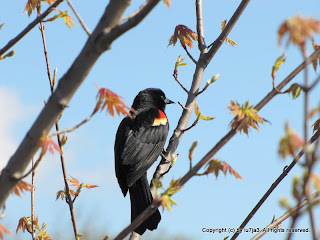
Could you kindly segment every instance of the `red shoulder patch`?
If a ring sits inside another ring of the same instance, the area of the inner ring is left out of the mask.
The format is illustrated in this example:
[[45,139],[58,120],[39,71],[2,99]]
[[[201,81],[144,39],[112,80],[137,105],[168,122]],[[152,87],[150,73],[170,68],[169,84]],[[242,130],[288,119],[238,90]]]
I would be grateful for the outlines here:
[[153,123],[152,126],[166,125],[168,121],[166,116],[164,112],[160,110],[158,110],[159,112],[160,117],[159,118],[155,118]]

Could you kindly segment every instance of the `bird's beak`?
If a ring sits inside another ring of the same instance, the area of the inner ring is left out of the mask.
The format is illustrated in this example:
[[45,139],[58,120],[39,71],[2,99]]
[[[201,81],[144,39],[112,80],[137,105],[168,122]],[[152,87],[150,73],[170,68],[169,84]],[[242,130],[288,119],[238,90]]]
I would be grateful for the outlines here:
[[166,104],[169,104],[176,103],[174,102],[167,98],[166,97],[164,101]]

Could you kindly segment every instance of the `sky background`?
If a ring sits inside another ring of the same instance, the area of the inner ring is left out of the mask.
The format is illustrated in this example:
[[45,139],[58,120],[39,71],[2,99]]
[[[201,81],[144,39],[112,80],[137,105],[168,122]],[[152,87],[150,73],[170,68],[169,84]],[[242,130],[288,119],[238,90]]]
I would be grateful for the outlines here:
[[[284,127],[286,120],[302,135],[303,96],[293,100],[286,94],[275,97],[259,114],[271,123],[262,125],[259,132],[252,130],[248,137],[244,134],[237,134],[215,157],[227,162],[242,176],[244,180],[237,180],[232,176],[219,176],[217,180],[213,175],[192,178],[173,198],[177,203],[172,212],[164,211],[157,231],[146,233],[145,239],[174,239],[182,236],[188,239],[223,239],[229,233],[219,234],[202,233],[202,228],[237,228],[266,191],[281,173],[284,167],[291,162],[291,157],[284,161],[277,154],[279,138],[284,134]],[[233,47],[224,43],[205,71],[202,86],[214,74],[220,74],[220,79],[209,87],[207,91],[199,96],[197,101],[203,114],[217,118],[209,122],[202,121],[193,129],[185,133],[177,151],[180,155],[174,167],[166,176],[163,183],[166,188],[172,178],[176,179],[183,176],[189,169],[188,150],[195,140],[200,141],[194,153],[194,163],[201,159],[229,130],[229,123],[233,117],[227,108],[232,98],[242,104],[249,99],[252,104],[258,103],[272,88],[271,68],[275,60],[284,51],[277,45],[277,29],[286,18],[298,14],[320,18],[320,2],[316,0],[285,0],[251,1],[229,36],[239,45]],[[175,61],[180,54],[189,65],[179,68],[179,79],[186,88],[190,87],[195,66],[180,46],[167,46],[176,25],[183,24],[196,31],[194,1],[173,0],[170,10],[161,2],[142,23],[115,41],[109,51],[102,55],[64,112],[60,124],[61,128],[72,127],[88,116],[95,106],[97,90],[94,84],[108,88],[125,98],[127,104],[131,105],[134,98],[139,91],[148,87],[160,87],[172,101],[185,103],[187,96],[172,77]],[[99,185],[96,189],[82,191],[75,203],[75,210],[80,232],[101,236],[108,234],[114,237],[130,223],[130,201],[128,197],[123,198],[114,173],[113,145],[117,128],[122,118],[117,116],[113,118],[102,111],[78,130],[68,135],[69,139],[65,147],[66,168],[68,173],[82,182]],[[40,32],[37,27],[13,47],[16,52],[14,57],[0,61],[0,169],[4,167],[43,107],[50,94]],[[37,171],[36,182],[35,211],[40,223],[45,222],[49,233],[56,239],[72,239],[73,232],[67,203],[55,200],[56,192],[64,188],[59,155],[46,154]],[[58,68],[57,80],[65,73],[85,43],[87,36],[71,12],[76,24],[70,31],[61,19],[45,24],[46,39],[51,69]],[[275,190],[246,227],[262,228],[270,223],[274,215],[279,218],[285,211],[278,203],[280,197],[287,196],[294,203],[290,197],[293,176],[302,172],[297,165]],[[203,0],[204,27],[206,44],[210,44],[219,36],[221,21],[230,18],[240,2],[236,0],[221,1]],[[21,31],[35,16],[29,17],[23,13],[26,1],[1,1],[0,23],[6,23],[0,31],[0,48]],[[14,233],[20,217],[30,215],[30,193],[25,193],[22,198],[11,195],[6,202],[7,216],[0,222]],[[94,29],[108,2],[99,0],[88,2],[74,0],[73,3],[90,29]],[[287,52],[287,61],[277,73],[277,83],[287,76],[303,59],[295,46],[290,46]],[[166,111],[170,124],[170,137],[182,112],[181,106],[177,104],[168,106]],[[311,102],[312,107],[319,103],[319,85],[312,91]],[[302,217],[296,228],[310,227],[308,217]],[[286,239],[284,233],[271,234],[262,239]],[[134,1],[125,14],[133,12],[144,1]],[[4,239],[28,239],[30,235],[20,233]],[[310,235],[298,233],[293,239],[308,239]],[[198,53],[196,42],[190,53],[197,59]],[[303,83],[303,74],[299,74],[293,82]],[[70,10],[66,2],[59,6],[59,10]],[[248,239],[254,234],[243,234],[237,239]],[[310,68],[310,82],[316,77],[314,71]],[[290,223],[288,219],[281,227],[287,228]],[[318,229],[320,225],[320,218],[316,217]],[[319,206],[316,210],[316,216],[320,216]],[[156,165],[152,167],[149,177],[153,172]],[[193,114],[190,124],[196,119]],[[320,172],[319,165],[315,171]],[[88,239],[86,234],[82,239]]]

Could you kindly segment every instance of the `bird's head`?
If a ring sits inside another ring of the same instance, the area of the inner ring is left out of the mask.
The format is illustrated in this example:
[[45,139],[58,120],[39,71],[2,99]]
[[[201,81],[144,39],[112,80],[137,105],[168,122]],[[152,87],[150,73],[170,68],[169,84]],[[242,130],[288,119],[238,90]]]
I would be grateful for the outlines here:
[[139,112],[139,111],[148,109],[153,108],[157,108],[163,111],[165,110],[166,103],[167,104],[175,103],[174,102],[168,99],[163,92],[163,91],[157,88],[147,88],[147,89],[140,91],[138,95],[135,98],[133,103],[132,108]]

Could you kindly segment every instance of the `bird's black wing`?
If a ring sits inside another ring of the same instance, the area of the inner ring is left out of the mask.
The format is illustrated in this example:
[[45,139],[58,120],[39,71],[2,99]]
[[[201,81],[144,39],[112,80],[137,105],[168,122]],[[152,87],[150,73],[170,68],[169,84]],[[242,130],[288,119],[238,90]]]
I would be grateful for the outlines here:
[[128,134],[133,123],[133,119],[126,117],[121,122],[118,128],[116,136],[114,148],[115,160],[115,170],[116,176],[118,180],[119,185],[122,191],[124,196],[125,196],[128,190],[128,187],[126,183],[126,178],[128,170],[127,166],[122,165],[122,161],[121,157],[124,149],[124,147]]
[[132,184],[144,174],[157,159],[161,152],[166,140],[168,133],[169,127],[167,119],[165,114],[160,110],[153,108],[146,111],[138,114],[133,121],[131,128],[128,132],[121,157],[121,164],[127,167],[127,171],[126,182],[128,187],[132,186]]

